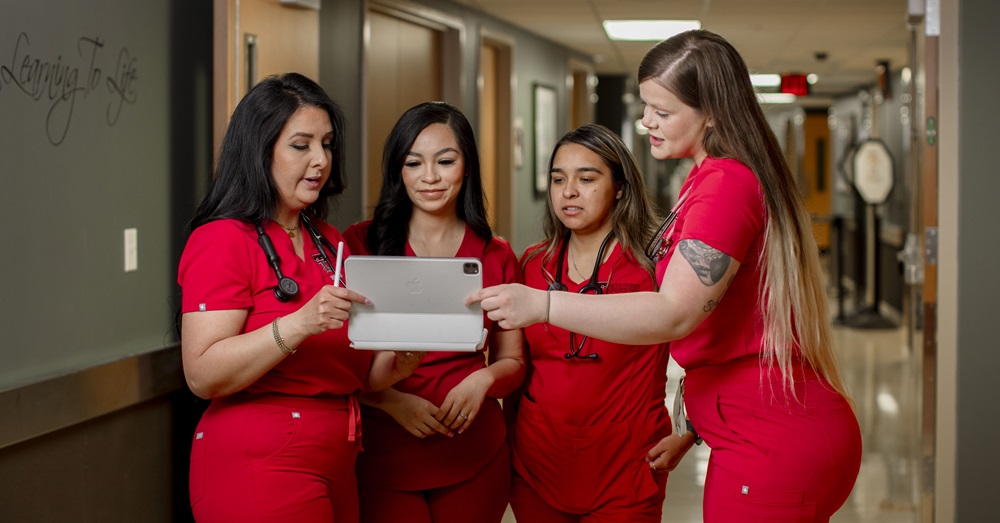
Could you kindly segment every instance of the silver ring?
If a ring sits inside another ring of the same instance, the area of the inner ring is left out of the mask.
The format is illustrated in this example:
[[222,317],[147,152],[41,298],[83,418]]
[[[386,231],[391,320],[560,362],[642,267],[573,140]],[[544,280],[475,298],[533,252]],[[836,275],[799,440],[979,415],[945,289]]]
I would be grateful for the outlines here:
[[460,413],[460,416],[466,420],[470,419],[469,418],[469,416],[463,413]]

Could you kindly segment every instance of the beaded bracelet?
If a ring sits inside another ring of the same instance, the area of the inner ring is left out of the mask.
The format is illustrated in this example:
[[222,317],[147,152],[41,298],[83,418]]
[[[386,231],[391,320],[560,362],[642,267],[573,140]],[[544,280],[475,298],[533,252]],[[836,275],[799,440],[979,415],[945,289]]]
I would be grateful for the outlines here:
[[296,351],[296,349],[288,347],[279,332],[277,322],[282,317],[276,317],[272,322],[272,331],[274,339],[280,350],[285,354],[294,354]]

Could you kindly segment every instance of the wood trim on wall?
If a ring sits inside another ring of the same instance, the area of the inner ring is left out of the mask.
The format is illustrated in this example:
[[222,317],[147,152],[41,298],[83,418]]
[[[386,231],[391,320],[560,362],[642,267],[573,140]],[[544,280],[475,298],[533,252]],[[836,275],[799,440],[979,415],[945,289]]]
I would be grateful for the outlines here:
[[0,391],[0,419],[17,421],[0,424],[0,448],[6,447],[165,395],[186,386],[183,375],[179,343],[164,348],[132,356],[38,382]]

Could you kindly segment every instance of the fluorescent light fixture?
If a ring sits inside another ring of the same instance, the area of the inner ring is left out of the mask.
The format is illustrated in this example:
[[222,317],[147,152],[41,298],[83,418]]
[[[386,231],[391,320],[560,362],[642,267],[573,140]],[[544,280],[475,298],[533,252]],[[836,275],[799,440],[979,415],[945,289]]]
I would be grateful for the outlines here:
[[605,20],[602,25],[608,37],[613,40],[630,41],[662,41],[682,32],[701,28],[701,22],[697,20]]
[[784,104],[796,102],[796,95],[785,93],[757,93],[758,101],[763,104]]
[[779,87],[781,80],[780,74],[751,74],[750,77],[752,85],[756,87]]
[[[781,79],[781,75],[777,74],[751,74],[750,76],[752,85],[755,87],[767,87],[767,88],[780,86]],[[809,73],[806,78],[809,85],[815,85],[818,81],[818,75],[814,73]]]

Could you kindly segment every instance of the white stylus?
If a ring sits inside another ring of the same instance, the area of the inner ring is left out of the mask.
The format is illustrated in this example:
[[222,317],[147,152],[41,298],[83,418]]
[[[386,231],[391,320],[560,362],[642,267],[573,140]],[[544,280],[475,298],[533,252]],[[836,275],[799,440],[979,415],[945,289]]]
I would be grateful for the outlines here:
[[342,266],[343,262],[343,249],[344,245],[343,241],[339,241],[337,248],[337,253],[335,265],[334,282],[334,287],[339,287],[341,279]]

